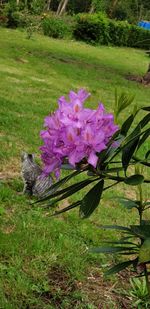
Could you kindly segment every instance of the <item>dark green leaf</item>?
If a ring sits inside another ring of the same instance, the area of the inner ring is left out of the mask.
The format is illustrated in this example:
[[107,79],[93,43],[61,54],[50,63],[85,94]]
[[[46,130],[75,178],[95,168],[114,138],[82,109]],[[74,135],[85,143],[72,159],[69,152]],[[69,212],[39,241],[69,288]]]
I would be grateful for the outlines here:
[[[64,194],[63,194],[54,200],[49,202],[50,203],[46,206],[49,207],[62,200],[69,197],[70,196],[79,191],[88,185],[95,181],[98,181],[98,179],[93,179],[95,180],[86,179],[88,180],[85,180],[75,184],[76,185],[71,185],[70,187],[66,188],[67,189]],[[50,199],[51,199],[57,196],[59,192],[54,193],[56,194],[51,195]],[[65,190],[65,189],[63,190],[61,190],[61,192]]]
[[77,207],[81,204],[81,201],[78,201],[62,209],[55,212],[52,216],[55,216],[70,210]]
[[132,234],[132,230],[129,228],[123,226],[113,225],[103,225],[105,226],[100,226],[100,228],[105,229],[113,229],[118,230],[124,232],[128,232],[126,233]]
[[148,113],[148,114],[143,117],[143,118],[139,123],[139,124],[142,130],[142,128],[143,128],[149,123],[150,119],[150,113]]
[[118,116],[121,111],[122,111],[132,103],[134,99],[134,96],[130,96],[124,92],[123,91],[119,97],[118,98],[117,92],[116,90],[115,95],[115,103],[116,107],[115,105],[116,109],[115,107],[116,111],[116,117]]
[[[123,256],[128,255],[126,256],[131,255],[135,255],[136,254],[137,255],[139,251],[139,250],[136,249],[138,248],[133,248],[133,251],[129,252],[121,252],[117,254],[121,255],[125,255]],[[135,250],[137,251],[134,251]]]
[[[133,157],[133,161],[134,159],[137,163],[138,162],[143,165],[150,167],[150,162],[149,162],[146,160],[144,160],[144,161],[136,157],[135,156],[134,154]],[[143,182],[148,182],[146,180]]]
[[111,158],[109,161],[109,164],[114,158],[115,157],[129,145],[131,145],[131,142],[134,142],[138,138],[148,131],[150,130],[148,129],[146,129],[146,130],[137,134],[133,135],[133,132],[128,136],[125,138],[124,139],[121,144],[120,147],[117,148],[115,153]]
[[103,246],[105,247],[99,247],[91,249],[90,251],[96,253],[103,253],[107,254],[112,253],[112,254],[121,252],[126,251],[124,252],[129,251],[134,249],[136,248],[128,247],[111,247],[107,246],[109,247]]
[[127,135],[128,131],[129,130],[134,119],[134,117],[132,113],[125,121],[123,124],[121,128],[121,134],[125,136]]
[[61,169],[70,170],[74,170],[74,166],[73,166],[69,164],[62,164],[61,167]]
[[147,107],[142,107],[141,109],[146,111],[150,111],[150,106],[145,106]]
[[114,245],[118,244],[119,245],[123,245],[121,244],[127,245],[131,245],[135,247],[138,245],[134,243],[129,241],[119,240],[117,241],[101,241],[104,243],[108,243]]
[[120,134],[120,130],[118,130],[118,131],[114,133],[114,134],[109,141],[108,146],[107,144],[107,149],[104,150],[97,154],[99,158],[99,164],[101,167],[101,164],[109,158],[116,150],[116,148],[114,147],[112,147],[112,145],[114,142],[118,142],[118,144],[119,146],[121,142],[124,137],[121,135]]
[[124,206],[130,209],[135,208],[139,207],[138,206],[138,204],[136,203],[137,202],[123,197],[118,197],[117,200]]
[[81,202],[80,210],[80,214],[82,218],[86,218],[90,216],[97,207],[100,201],[103,190],[104,184],[104,180],[102,180],[99,182],[86,194]]
[[133,238],[134,236],[133,235],[131,236],[122,237],[120,240],[122,241],[126,241]]
[[146,140],[150,135],[150,129],[146,131],[143,135],[139,141],[137,149],[139,149],[141,146]]
[[134,174],[136,175],[133,175],[129,177],[125,178],[124,182],[129,185],[135,186],[140,184],[143,183],[144,179],[143,175],[138,174]]
[[140,126],[139,126],[132,132],[132,136],[130,135],[135,140],[131,140],[123,150],[122,148],[122,163],[125,173],[127,169],[131,159],[137,147],[139,141],[139,137],[136,135],[140,133]]
[[99,180],[97,179],[93,178],[95,179],[87,179],[80,182],[78,182],[65,188],[61,190],[55,191],[57,192],[52,193],[41,200],[38,200],[37,203],[40,202],[44,202],[44,201],[52,199],[66,193],[72,191],[70,192],[75,191],[75,193],[77,189],[77,191],[80,190],[80,186],[81,188],[81,189],[94,181]]
[[131,228],[132,232],[139,237],[143,239],[150,238],[150,225],[139,225],[141,226],[137,225],[132,225]]
[[133,264],[133,260],[128,261],[122,262],[114,266],[107,271],[105,273],[106,276],[108,276],[119,272],[123,270]]
[[150,150],[148,150],[145,156],[145,160],[146,158],[147,160],[150,155]]
[[46,196],[35,202],[33,203],[37,203],[42,202],[50,198],[48,197],[50,196],[55,192],[62,186],[70,180],[70,179],[83,172],[84,171],[76,171],[71,174],[65,177],[59,181],[52,185],[50,187],[46,192]]

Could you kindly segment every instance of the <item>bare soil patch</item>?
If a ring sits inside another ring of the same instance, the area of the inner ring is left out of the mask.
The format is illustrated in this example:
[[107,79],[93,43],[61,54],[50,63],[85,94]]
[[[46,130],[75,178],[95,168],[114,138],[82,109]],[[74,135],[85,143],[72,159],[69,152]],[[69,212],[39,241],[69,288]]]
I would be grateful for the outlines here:
[[126,76],[126,80],[127,79],[131,81],[134,81],[142,84],[146,86],[149,86],[150,88],[150,63],[147,71],[145,75],[143,76],[133,75],[129,74]]
[[[69,303],[66,302],[66,309],[82,307],[86,309],[85,305],[89,303],[94,305],[98,309],[110,309],[110,306],[115,306],[116,309],[131,309],[132,307],[129,299],[124,297],[119,293],[120,287],[124,287],[129,284],[127,278],[130,275],[126,272],[122,272],[122,274],[118,275],[118,279],[115,283],[109,280],[104,279],[103,275],[99,268],[93,268],[87,276],[86,280],[81,282],[82,281],[73,280],[68,273],[66,273],[64,269],[58,265],[52,267],[48,274],[49,282],[49,290],[41,292],[38,296],[46,303],[55,306],[56,309],[61,309],[64,305],[63,303],[65,299],[69,300]],[[80,292],[85,295],[85,298],[75,298],[73,294],[80,291]]]

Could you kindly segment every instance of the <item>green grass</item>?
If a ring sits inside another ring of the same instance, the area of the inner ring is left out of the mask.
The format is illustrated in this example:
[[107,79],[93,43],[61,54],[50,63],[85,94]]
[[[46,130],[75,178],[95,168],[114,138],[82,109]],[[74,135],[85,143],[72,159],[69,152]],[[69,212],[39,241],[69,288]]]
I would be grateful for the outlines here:
[[[0,99],[1,115],[0,119],[1,129],[0,138],[1,142],[0,155],[1,172],[0,195],[1,206],[0,210],[1,214],[0,221],[1,226],[0,239],[0,307],[6,309],[27,308],[31,309],[80,308],[94,309],[103,302],[103,307],[121,308],[118,300],[111,292],[106,298],[104,292],[113,285],[116,279],[109,280],[104,283],[101,275],[103,266],[111,263],[112,258],[108,259],[104,256],[88,253],[86,248],[98,246],[101,240],[114,237],[114,233],[109,234],[99,229],[98,225],[115,223],[125,225],[137,222],[137,217],[134,211],[128,212],[114,201],[111,196],[124,194],[135,197],[135,191],[123,187],[118,187],[110,192],[105,196],[99,209],[93,214],[89,220],[80,220],[76,210],[57,218],[50,218],[48,213],[31,205],[30,200],[20,194],[23,186],[20,176],[20,153],[23,149],[28,152],[34,152],[39,158],[39,147],[41,143],[39,133],[42,128],[44,117],[57,107],[57,99],[62,95],[67,95],[70,89],[76,90],[83,87],[89,90],[92,95],[86,105],[94,109],[99,101],[103,101],[108,111],[113,111],[114,95],[114,90],[117,86],[118,91],[124,91],[135,94],[135,101],[138,106],[149,104],[150,88],[129,81],[124,77],[130,72],[137,75],[144,75],[148,65],[148,59],[145,55],[144,51],[126,48],[103,47],[94,47],[71,41],[62,41],[50,39],[36,34],[31,40],[26,40],[26,33],[16,30],[0,29],[0,80],[1,88]],[[96,299],[92,290],[93,285],[97,290]],[[91,278],[92,273],[96,273],[94,284]],[[123,114],[122,119],[129,114],[129,110]],[[111,197],[111,203],[107,199]],[[83,194],[79,193],[78,198]],[[148,144],[144,147],[148,149]]]

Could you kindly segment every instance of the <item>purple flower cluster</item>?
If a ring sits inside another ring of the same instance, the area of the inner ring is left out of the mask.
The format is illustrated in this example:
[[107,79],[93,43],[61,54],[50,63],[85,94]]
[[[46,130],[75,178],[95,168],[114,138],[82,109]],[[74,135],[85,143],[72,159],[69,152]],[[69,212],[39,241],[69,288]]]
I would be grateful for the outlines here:
[[84,101],[91,95],[81,88],[77,93],[70,91],[69,96],[69,102],[66,101],[63,95],[58,101],[59,108],[53,114],[46,117],[44,125],[47,128],[39,133],[45,144],[39,148],[42,152],[41,157],[44,164],[43,174],[48,175],[52,172],[54,172],[56,177],[59,177],[61,165],[66,158],[70,164],[75,167],[76,163],[79,163],[82,159],[86,159],[88,163],[94,167],[96,167],[98,159],[97,153],[98,153],[107,148],[108,142],[114,133],[118,130],[118,126],[115,125],[113,115],[105,113],[104,105],[100,104],[96,110],[88,109],[83,106]]

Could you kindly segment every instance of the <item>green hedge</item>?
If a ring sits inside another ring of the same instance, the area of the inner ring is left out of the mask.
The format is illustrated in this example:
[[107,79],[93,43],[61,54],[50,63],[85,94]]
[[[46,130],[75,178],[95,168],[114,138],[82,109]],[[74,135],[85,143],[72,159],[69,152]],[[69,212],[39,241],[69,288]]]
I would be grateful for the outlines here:
[[145,49],[150,48],[150,31],[146,30],[134,25],[132,25],[125,21],[118,21],[112,20],[108,18],[103,14],[99,13],[100,14],[78,14],[76,18],[76,26],[74,30],[74,37],[78,40],[82,40],[89,43],[95,44],[99,44],[121,46],[136,47]]
[[67,21],[69,20],[65,21],[64,19],[54,16],[47,16],[43,18],[42,25],[43,31],[45,36],[46,35],[55,38],[61,38],[72,37],[72,31],[73,33],[72,25]]

